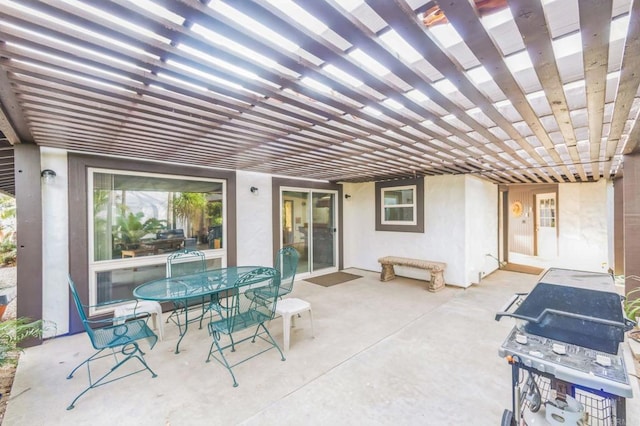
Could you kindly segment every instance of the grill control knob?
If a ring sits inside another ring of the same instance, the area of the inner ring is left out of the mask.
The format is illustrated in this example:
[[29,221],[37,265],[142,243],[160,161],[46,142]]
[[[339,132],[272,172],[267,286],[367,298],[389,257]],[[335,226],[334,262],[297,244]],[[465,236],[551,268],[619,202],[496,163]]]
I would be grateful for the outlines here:
[[605,367],[610,367],[612,364],[611,358],[603,355],[596,355],[596,363],[597,363]]
[[557,354],[562,355],[566,354],[566,348],[564,345],[556,344],[554,343],[552,347],[553,352]]

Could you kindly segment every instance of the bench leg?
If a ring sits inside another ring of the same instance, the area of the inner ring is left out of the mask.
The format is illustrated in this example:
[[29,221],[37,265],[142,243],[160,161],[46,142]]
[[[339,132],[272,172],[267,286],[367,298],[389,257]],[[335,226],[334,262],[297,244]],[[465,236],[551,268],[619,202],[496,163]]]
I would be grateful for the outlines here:
[[430,271],[431,276],[431,280],[429,281],[427,289],[431,292],[436,292],[442,290],[445,286],[445,284],[442,270],[438,271]]
[[386,281],[393,280],[395,277],[395,273],[394,268],[392,264],[382,264],[382,268],[380,277],[380,281]]

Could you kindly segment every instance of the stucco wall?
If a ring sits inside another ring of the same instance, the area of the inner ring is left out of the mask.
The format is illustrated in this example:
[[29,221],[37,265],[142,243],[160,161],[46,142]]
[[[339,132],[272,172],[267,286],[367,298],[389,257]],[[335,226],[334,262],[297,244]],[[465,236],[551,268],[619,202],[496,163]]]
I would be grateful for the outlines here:
[[[237,217],[237,259],[238,265],[273,265],[272,242],[273,238],[272,231],[272,193],[271,176],[264,174],[238,171],[236,175]],[[251,186],[258,187],[258,192],[253,194],[250,190]]]
[[[377,258],[388,255],[404,256],[446,262],[445,280],[448,284],[466,287],[472,283],[472,275],[477,278],[480,269],[487,273],[496,268],[487,262],[485,254],[497,252],[497,186],[479,179],[461,176],[438,176],[425,178],[425,230],[424,234],[396,232],[375,231],[375,183],[344,184],[344,193],[352,196],[344,202],[344,244],[345,266],[377,271],[381,270]],[[428,279],[428,272],[417,269],[395,267],[397,275],[420,279]],[[466,225],[468,220],[472,228]]]
[[553,267],[601,272],[607,272],[611,265],[613,232],[612,221],[613,214],[612,197],[613,186],[611,182],[603,179],[596,182],[580,183],[568,183],[558,184],[558,256],[554,258],[544,259],[532,256],[524,256],[517,253],[509,252],[509,262],[544,267]]
[[[478,281],[480,273],[488,274],[497,268],[497,262],[485,254],[497,255],[498,215],[497,186],[481,179],[461,175],[425,177],[425,233],[410,233],[375,231],[375,183],[345,183],[342,192],[351,196],[343,201],[344,266],[380,271],[377,258],[388,255],[406,256],[446,262],[445,280],[447,284],[465,287]],[[608,270],[611,241],[611,207],[606,204],[610,199],[611,184],[603,180],[593,183],[559,184],[559,259],[553,266],[587,270]],[[43,185],[43,317],[57,326],[47,331],[47,337],[68,332],[68,291],[66,279],[68,272],[68,199],[67,157],[65,151],[43,148],[41,152],[42,168],[50,168],[58,173],[53,185]],[[271,265],[273,260],[272,175],[237,171],[236,184],[237,264]],[[397,274],[424,280],[429,278],[428,272],[411,268],[397,268]],[[256,195],[250,192],[252,185],[260,189]]]
[[498,269],[497,255],[498,249],[498,189],[496,185],[484,180],[468,176],[466,180],[465,198],[466,202],[465,242],[467,282],[474,283],[480,282],[482,277]]
[[[68,195],[67,156],[65,151],[55,149],[41,148],[41,169],[50,169],[55,171],[57,175],[54,182],[42,185],[43,233],[42,243],[43,257],[43,317],[47,322],[43,337],[46,338],[68,333],[69,329],[69,312],[68,308],[69,294],[67,280],[69,260],[68,233]],[[86,206],[74,206],[72,207],[86,209]],[[77,253],[78,256],[87,255],[83,253]]]
[[607,205],[610,198],[609,191],[613,190],[610,183],[603,179],[596,182],[586,183],[571,183],[559,184],[558,206],[559,240],[558,246],[559,254],[557,262],[559,267],[584,270],[606,272],[609,267],[609,251],[610,243],[609,238],[610,218],[611,212]]

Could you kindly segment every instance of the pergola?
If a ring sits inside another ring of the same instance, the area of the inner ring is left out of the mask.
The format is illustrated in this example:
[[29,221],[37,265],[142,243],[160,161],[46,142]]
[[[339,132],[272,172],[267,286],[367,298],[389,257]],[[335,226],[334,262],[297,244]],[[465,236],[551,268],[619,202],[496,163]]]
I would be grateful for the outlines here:
[[81,152],[343,182],[357,182],[445,174],[474,174],[500,184],[582,182],[619,177],[624,154],[637,153],[640,136],[639,111],[640,0],[463,0],[442,2],[418,0],[266,0],[248,1],[146,0],[87,2],[66,0],[0,1],[0,129],[3,134],[0,158],[0,190],[14,195],[13,145],[30,144]]

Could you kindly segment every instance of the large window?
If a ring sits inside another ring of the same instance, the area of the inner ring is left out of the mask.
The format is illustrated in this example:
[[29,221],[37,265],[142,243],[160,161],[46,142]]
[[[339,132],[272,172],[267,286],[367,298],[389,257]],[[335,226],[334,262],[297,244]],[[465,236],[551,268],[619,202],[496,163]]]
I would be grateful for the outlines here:
[[156,255],[174,251],[184,248],[211,249],[222,248],[223,206],[223,182],[216,181],[191,180],[183,178],[170,178],[147,174],[126,174],[97,170],[91,170],[93,192],[91,202],[93,213],[93,261],[100,261],[121,258]]
[[421,177],[414,179],[406,179],[376,183],[376,230],[381,231],[410,232],[424,232],[424,181]]
[[143,282],[165,276],[166,257],[172,252],[185,248],[189,248],[210,251],[209,261],[220,267],[225,245],[224,237],[225,181],[221,180],[95,169],[89,169],[89,202],[90,234],[89,243],[90,293],[93,304],[130,297],[135,286]]

